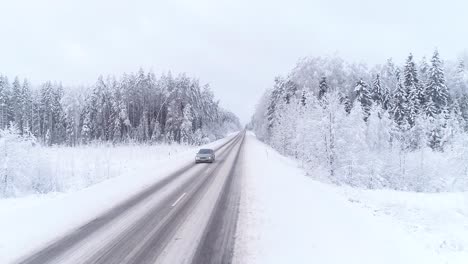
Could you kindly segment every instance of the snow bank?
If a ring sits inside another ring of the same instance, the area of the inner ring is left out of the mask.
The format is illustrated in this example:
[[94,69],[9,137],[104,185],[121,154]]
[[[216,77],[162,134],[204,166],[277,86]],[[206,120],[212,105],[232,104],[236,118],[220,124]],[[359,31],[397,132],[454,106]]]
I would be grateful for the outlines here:
[[[426,237],[409,231],[408,226],[395,218],[384,213],[376,213],[374,208],[382,208],[383,204],[391,204],[395,199],[388,198],[384,191],[374,191],[366,196],[362,196],[361,203],[355,203],[353,199],[360,190],[321,183],[305,176],[304,171],[298,168],[299,164],[278,154],[275,150],[257,140],[254,135],[248,135],[245,146],[243,194],[241,204],[235,255],[235,263],[354,263],[358,264],[373,263],[467,263],[468,258],[456,250],[441,251],[427,245],[427,238],[441,231],[448,236],[457,236],[457,248],[467,248],[465,237],[468,220],[468,215],[460,213],[467,202],[457,195],[442,196],[421,194],[418,199],[401,206],[408,197],[414,195],[401,192],[391,192],[399,198],[400,204],[394,207],[392,213],[400,215],[403,220],[416,224],[425,222],[421,219],[437,217],[431,225],[436,231],[429,229],[422,229],[420,234],[427,233]],[[426,207],[419,207],[418,218],[411,219],[411,215],[417,204],[421,205],[427,199]],[[432,205],[429,197],[443,197],[438,204]],[[448,206],[442,211],[436,212],[444,203]],[[450,215],[453,219],[445,220],[444,214]],[[380,199],[375,198],[370,194],[376,194]],[[449,223],[453,227],[445,228]],[[455,232],[448,232],[449,228]]]
[[[166,146],[131,146],[109,147],[51,148],[35,150],[47,156],[55,174],[63,183],[67,183],[72,192],[66,193],[53,192],[40,195],[36,194],[18,198],[0,199],[0,263],[7,263],[32,250],[58,237],[91,220],[102,213],[180,168],[182,165],[193,161],[195,149],[191,147],[172,145]],[[92,181],[82,181],[88,177],[92,179],[98,175],[100,183],[81,189]],[[212,147],[220,145],[233,136],[228,137],[206,145]]]

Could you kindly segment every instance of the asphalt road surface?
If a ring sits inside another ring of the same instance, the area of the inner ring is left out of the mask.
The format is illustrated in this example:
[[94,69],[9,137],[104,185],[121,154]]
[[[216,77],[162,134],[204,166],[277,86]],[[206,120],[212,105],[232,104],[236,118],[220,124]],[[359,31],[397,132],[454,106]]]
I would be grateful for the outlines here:
[[221,263],[230,263],[232,259],[240,193],[240,173],[242,149],[245,131],[237,135],[215,150],[217,159],[213,164],[187,164],[172,174],[86,224],[18,261],[23,264],[62,263],[95,263],[99,264],[134,263],[194,263],[198,264]]

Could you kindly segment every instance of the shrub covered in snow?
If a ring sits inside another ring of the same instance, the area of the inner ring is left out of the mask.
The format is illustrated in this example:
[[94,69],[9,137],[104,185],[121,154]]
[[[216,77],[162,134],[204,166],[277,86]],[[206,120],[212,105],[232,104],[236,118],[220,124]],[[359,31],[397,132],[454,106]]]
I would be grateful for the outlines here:
[[28,193],[45,193],[53,191],[58,188],[57,183],[52,176],[50,169],[45,160],[35,151],[39,146],[33,136],[25,135],[21,136],[16,128],[13,126],[8,129],[0,130],[0,196],[6,197],[22,195]]

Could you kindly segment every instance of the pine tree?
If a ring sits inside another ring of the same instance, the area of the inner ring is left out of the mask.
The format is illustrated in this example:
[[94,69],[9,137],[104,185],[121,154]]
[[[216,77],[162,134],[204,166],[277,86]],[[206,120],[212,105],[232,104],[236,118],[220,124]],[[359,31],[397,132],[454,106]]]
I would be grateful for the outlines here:
[[280,77],[276,77],[275,80],[275,84],[272,91],[270,96],[269,101],[267,112],[267,117],[269,131],[273,128],[275,120],[277,104],[280,102],[281,95],[283,94],[283,79]]
[[51,133],[50,144],[63,144],[67,140],[66,131],[67,131],[66,116],[63,107],[61,103],[64,93],[62,85],[58,84],[52,91],[52,103],[51,108],[52,116]]
[[413,59],[413,54],[412,56],[411,52],[407,59],[406,63],[404,67],[404,85],[408,90],[415,89],[415,85],[416,87],[418,83],[419,85],[419,80],[417,74],[417,70],[416,65]]
[[394,63],[392,58],[389,58],[384,65],[382,71],[382,79],[389,81],[390,81],[394,80],[396,72],[397,72],[397,68]]
[[[431,66],[429,70],[429,77],[428,84],[426,90],[426,94],[427,98],[426,101],[432,101],[437,114],[441,113],[443,109],[448,107],[449,99],[449,95],[448,90],[445,84],[445,79],[444,72],[442,68],[442,63],[439,57],[439,53],[436,49],[431,60]],[[431,113],[427,113],[425,114],[432,115]]]
[[430,148],[436,151],[441,151],[443,150],[442,145],[442,131],[440,123],[440,118],[439,116],[435,118],[429,117],[431,121],[434,125],[432,127],[429,132],[428,139],[428,144]]
[[11,100],[13,115],[13,121],[15,124],[20,134],[24,133],[23,132],[23,108],[24,102],[21,84],[18,77],[17,76],[12,84],[12,95]]
[[393,92],[395,88],[396,86],[397,88],[397,73],[399,74],[400,70],[393,62],[391,58],[386,61],[388,62],[383,66],[383,67],[381,71],[381,83],[382,89],[386,94],[387,95],[385,99],[386,99],[384,103],[384,108],[389,111],[393,108]]
[[429,78],[429,71],[430,67],[428,63],[427,62],[425,57],[423,57],[420,64],[419,69],[419,84],[417,85],[416,96],[419,104],[418,106],[417,113],[423,113],[427,102],[426,89]]
[[167,116],[165,128],[166,128],[166,140],[180,142],[180,126],[182,118],[182,112],[181,114],[182,107],[180,106],[180,102],[175,101],[171,101],[168,108],[168,116]]
[[91,142],[93,139],[93,129],[92,120],[93,118],[90,109],[85,109],[83,114],[81,127],[81,142],[85,144]]
[[184,107],[183,114],[183,119],[181,125],[181,142],[188,143],[192,143],[193,141],[193,119],[192,108],[190,104],[188,104]]
[[408,124],[411,126],[414,124],[416,116],[420,111],[422,107],[420,99],[421,88],[417,74],[417,69],[413,59],[413,55],[410,53],[407,60],[404,68],[403,77],[403,82],[405,90],[406,104],[406,111],[407,111],[406,115]]
[[359,81],[358,81],[354,91],[355,91],[356,95],[356,99],[360,104],[362,108],[364,116],[364,120],[366,121],[370,114],[370,110],[372,105],[371,93],[368,84],[362,80],[361,80]]
[[27,130],[27,131],[32,133],[33,129],[33,103],[32,94],[29,83],[27,79],[26,78],[23,82],[22,88],[21,95],[23,101],[21,110],[22,112],[23,126],[23,130]]
[[455,85],[454,90],[462,94],[466,94],[468,93],[467,86],[467,82],[468,80],[466,71],[465,62],[462,58],[458,62],[456,69],[455,76]]
[[35,137],[40,139],[41,137],[41,127],[42,121],[41,117],[42,117],[41,99],[41,95],[40,91],[34,91],[32,94],[32,106],[30,111],[31,117],[31,131],[30,131]]
[[349,97],[350,96],[344,95],[346,96],[340,95],[340,102],[344,107],[345,112],[348,114],[350,113],[353,107],[353,105]]
[[419,65],[419,76],[420,84],[425,88],[427,85],[429,78],[429,72],[430,66],[427,62],[427,61],[426,57],[423,57]]
[[464,93],[465,94],[462,94],[458,100],[460,102],[458,102],[460,109],[460,114],[464,121],[465,125],[465,131],[468,131],[468,94]]
[[431,96],[430,95],[427,99],[426,103],[424,107],[424,111],[426,115],[426,116],[434,118],[438,113],[438,110]]
[[123,139],[127,137],[130,124],[127,113],[126,106],[125,101],[124,103],[123,83],[115,84],[112,96],[112,112],[115,116],[113,118],[113,138],[114,142],[119,142],[123,141]]
[[72,113],[68,112],[66,114],[66,124],[66,141],[69,146],[74,146],[77,144],[76,139],[76,131],[75,129],[76,125],[74,117],[73,118]]
[[400,127],[405,125],[406,123],[407,125],[407,94],[403,85],[400,78],[400,74],[398,72],[397,74],[397,85],[393,94],[393,106],[392,111],[393,117],[395,121]]
[[381,84],[381,79],[379,74],[377,74],[373,82],[372,87],[372,100],[383,109],[387,110],[389,106],[389,93],[388,89]]
[[321,100],[328,91],[329,89],[326,77],[324,76],[323,76],[320,81],[319,84],[319,88],[318,99]]
[[307,98],[306,91],[304,90],[302,91],[301,100],[301,104],[302,106],[306,106],[307,102]]
[[47,144],[51,144],[50,139],[50,135],[53,125],[53,115],[52,111],[53,97],[53,88],[51,82],[47,82],[42,85],[40,93],[39,112],[40,115],[39,118],[40,125],[39,123],[40,130],[39,134],[40,138],[43,142]]
[[298,85],[294,82],[291,80],[289,79],[282,83],[283,87],[282,90],[284,94],[283,96],[286,103],[287,104],[289,104],[291,101],[296,95],[298,90],[299,90]]
[[145,142],[149,140],[150,139],[149,136],[148,132],[149,130],[148,125],[149,123],[147,119],[148,116],[147,113],[143,112],[142,118],[140,121],[140,123],[137,129],[137,134],[136,139],[141,142]]
[[160,139],[162,134],[160,126],[158,122],[156,121],[154,122],[153,123],[154,127],[152,131],[152,136],[151,140],[154,142],[158,142]]
[[12,100],[11,99],[11,95],[10,86],[7,78],[1,75],[0,76],[0,125],[0,129],[4,129],[8,127],[10,120],[11,104]]

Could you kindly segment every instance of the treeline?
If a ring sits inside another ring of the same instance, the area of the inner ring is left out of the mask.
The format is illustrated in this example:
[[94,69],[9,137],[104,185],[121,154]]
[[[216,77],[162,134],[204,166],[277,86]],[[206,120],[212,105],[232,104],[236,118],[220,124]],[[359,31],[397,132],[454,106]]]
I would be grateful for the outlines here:
[[318,176],[339,184],[343,183],[371,188],[388,187],[396,189],[425,190],[436,191],[468,187],[468,143],[468,97],[466,71],[463,60],[444,65],[436,49],[428,63],[424,57],[418,64],[411,53],[402,67],[395,65],[391,59],[384,64],[370,68],[363,64],[350,64],[337,57],[327,58],[307,58],[301,61],[287,78],[277,77],[273,88],[266,92],[258,106],[251,124],[258,137],[285,154],[299,159]]
[[135,74],[125,74],[118,79],[112,76],[105,78],[101,76],[93,86],[81,89],[64,89],[60,83],[46,82],[37,89],[32,89],[28,80],[21,81],[17,78],[10,84],[6,76],[0,76],[0,129],[13,128],[21,134],[32,135],[45,144],[49,145],[60,144],[75,145],[98,141],[119,143],[128,141],[147,142],[174,142],[192,144],[199,144],[222,137],[229,131],[239,129],[240,123],[236,116],[220,107],[208,85],[200,85],[198,80],[182,74],[174,77],[169,73],[157,78],[153,72],[145,72],[141,69]]

